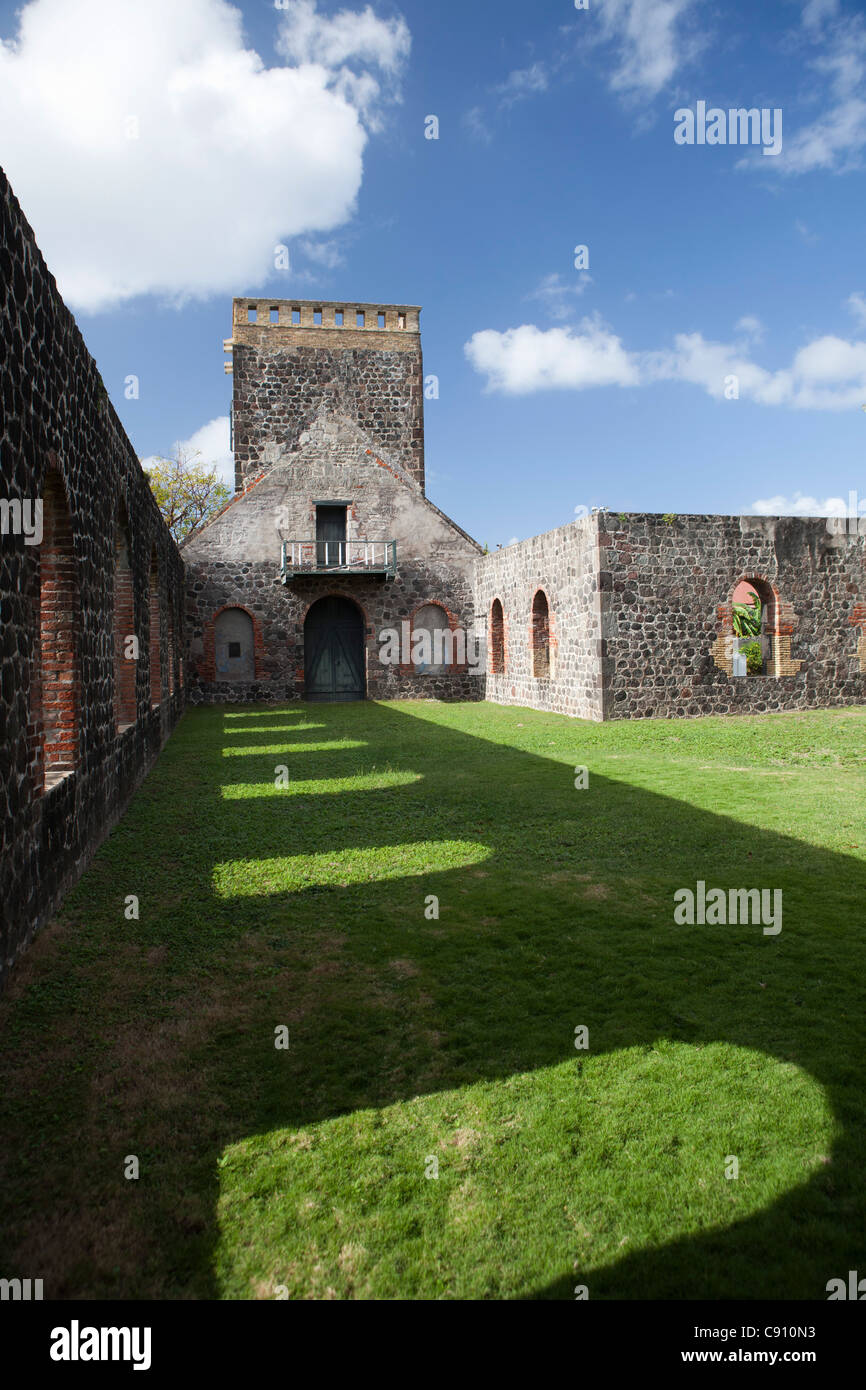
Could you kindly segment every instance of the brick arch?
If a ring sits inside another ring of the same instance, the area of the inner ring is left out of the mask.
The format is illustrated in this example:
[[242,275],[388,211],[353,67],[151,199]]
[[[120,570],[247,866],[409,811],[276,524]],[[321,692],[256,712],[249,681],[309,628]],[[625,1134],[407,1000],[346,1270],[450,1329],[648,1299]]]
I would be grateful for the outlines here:
[[228,611],[237,610],[244,612],[251,619],[253,634],[254,656],[254,680],[258,682],[268,678],[264,670],[264,656],[265,652],[261,626],[253,611],[242,603],[227,603],[215,610],[206,624],[203,639],[203,654],[199,666],[198,673],[201,680],[210,683],[217,683],[216,666],[215,635],[216,623],[220,615]]
[[112,558],[113,581],[112,610],[113,666],[115,727],[119,733],[137,721],[136,679],[137,662],[134,656],[128,654],[128,639],[136,637],[135,614],[134,573],[129,518],[125,502],[122,498],[116,510]]
[[[443,600],[436,598],[426,598],[412,609],[409,617],[410,649],[417,616],[424,608],[435,607],[441,609],[447,617],[449,630],[453,632],[460,627],[460,618]],[[465,671],[466,663],[459,664],[456,660],[445,664],[438,674],[452,674]],[[400,666],[401,673],[410,674],[417,674],[416,667],[411,663]]]
[[366,608],[356,596],[343,590],[329,589],[319,594],[308,603],[301,616],[300,625],[302,629],[312,608],[323,599],[330,597],[345,599],[354,604],[360,611],[363,619],[365,630],[365,637],[372,634],[372,628]]
[[531,674],[534,679],[549,679],[553,677],[555,644],[553,626],[553,612],[548,593],[544,586],[534,588],[530,611],[529,638],[529,647],[531,659]]
[[156,545],[151,546],[150,563],[148,573],[149,647],[149,683],[150,707],[155,708],[162,703],[162,665],[161,648],[162,626],[162,570]]
[[33,678],[31,682],[29,739],[32,782],[35,794],[48,789],[79,766],[81,696],[80,641],[80,589],[71,512],[67,489],[55,455],[51,455],[44,474],[41,495],[43,514],[43,536],[38,559],[38,584],[36,589]]
[[791,654],[792,638],[799,621],[792,605],[782,598],[776,583],[765,574],[751,570],[741,572],[729,588],[727,601],[717,607],[717,622],[719,629],[712,651],[714,663],[729,676],[733,676],[733,624],[734,594],[742,583],[750,584],[758,594],[764,609],[763,633],[770,638],[771,650],[764,678],[775,678],[794,675],[800,671],[803,662],[793,660]]
[[176,647],[174,605],[168,596],[166,610],[167,638],[168,688],[169,699],[174,696],[176,679],[175,671],[176,661]]
[[504,602],[497,593],[491,602],[488,620],[488,670],[492,676],[505,674],[507,662],[507,627]]
[[860,671],[866,674],[866,603],[858,602],[854,607],[853,611],[848,620],[854,627],[859,629],[859,634],[857,640],[857,655]]

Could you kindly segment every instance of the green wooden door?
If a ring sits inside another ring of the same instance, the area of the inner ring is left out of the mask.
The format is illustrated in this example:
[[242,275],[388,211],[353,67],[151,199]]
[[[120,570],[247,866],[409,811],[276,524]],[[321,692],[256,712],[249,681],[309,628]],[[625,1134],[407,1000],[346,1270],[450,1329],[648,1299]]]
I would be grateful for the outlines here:
[[345,565],[347,512],[345,506],[317,505],[316,512],[317,565],[320,568],[337,568]]
[[318,601],[309,611],[305,625],[305,674],[306,698],[311,701],[330,702],[363,700],[366,696],[363,617],[357,607],[345,598],[329,597]]

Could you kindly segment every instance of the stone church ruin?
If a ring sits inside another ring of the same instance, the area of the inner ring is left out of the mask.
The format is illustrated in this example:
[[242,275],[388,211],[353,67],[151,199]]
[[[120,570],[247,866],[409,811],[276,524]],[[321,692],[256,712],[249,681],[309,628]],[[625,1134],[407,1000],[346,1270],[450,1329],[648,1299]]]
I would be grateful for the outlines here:
[[[848,706],[866,703],[866,540],[860,528],[831,528],[821,519],[597,513],[489,555],[426,496],[420,310],[415,306],[237,297],[228,341],[236,496],[179,551],[158,510],[140,464],[7,181],[0,171],[0,749],[2,840],[0,859],[0,985],[19,952],[83,870],[168,739],[186,704],[401,699],[491,700],[595,720],[735,714]],[[740,651],[733,596],[746,583],[760,598],[761,626],[750,673]],[[415,633],[439,634],[423,661],[413,656]],[[383,659],[383,632],[399,633],[398,658]]]

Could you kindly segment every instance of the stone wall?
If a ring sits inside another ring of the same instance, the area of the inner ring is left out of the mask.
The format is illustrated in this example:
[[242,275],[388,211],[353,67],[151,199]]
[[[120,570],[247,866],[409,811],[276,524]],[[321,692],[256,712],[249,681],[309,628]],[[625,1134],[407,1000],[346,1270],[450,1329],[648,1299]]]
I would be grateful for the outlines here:
[[[32,232],[0,170],[0,501],[3,505],[0,554],[0,987],[16,956],[59,901],[117,818],[170,732],[182,708],[183,566],[159,513],[135,453],[114,412],[97,369],[35,243]],[[27,512],[35,520],[35,503],[43,507],[42,543],[29,544],[18,523]],[[151,643],[150,571],[156,559],[158,632]],[[137,636],[141,653],[131,680],[124,654],[124,638]],[[159,658],[157,707],[151,704],[152,647]],[[135,618],[127,632],[130,606]]]
[[[866,591],[866,538],[856,530],[809,518],[629,515],[605,514],[599,519],[600,583],[603,597],[604,649],[604,710],[606,718],[745,713],[852,705],[866,702],[866,685],[860,651],[864,595]],[[733,592],[741,579],[750,579],[766,592],[772,612],[771,652],[767,675],[733,676],[731,650]]]
[[[333,304],[317,308],[310,302],[264,301],[236,299],[233,304],[232,361],[233,382],[233,435],[237,490],[241,489],[283,454],[295,450],[303,433],[319,415],[341,416],[354,421],[376,453],[390,459],[424,491],[423,366],[417,308],[359,306],[338,310]],[[343,312],[345,323],[338,328],[333,320],[338,312]],[[358,315],[363,315],[367,327],[354,327]]]
[[[304,620],[314,601],[333,594],[353,600],[365,616],[367,692],[371,698],[426,698],[475,699],[483,697],[483,675],[459,666],[444,674],[422,674],[408,666],[382,665],[380,633],[411,621],[418,609],[430,602],[442,605],[453,628],[474,630],[473,566],[481,548],[425,498],[417,482],[392,461],[373,452],[365,435],[352,420],[321,411],[300,437],[296,449],[275,451],[276,463],[183,548],[188,584],[187,616],[192,658],[191,702],[283,701],[304,698]],[[347,502],[347,540],[397,541],[396,576],[300,574],[284,585],[279,571],[282,541],[312,539],[316,532],[315,501]],[[253,620],[258,654],[256,680],[248,684],[218,680],[211,657],[214,622],[221,609],[242,606]]]
[[[476,607],[490,634],[492,605],[498,598],[504,618],[504,670],[497,673],[491,637],[485,695],[489,700],[599,719],[763,712],[852,705],[866,702],[866,539],[861,528],[816,519],[704,516],[617,515],[606,512],[480,558],[476,565]],[[764,597],[768,619],[765,675],[734,676],[733,593],[741,579],[751,579]],[[550,673],[539,677],[533,662],[533,598],[541,590],[549,605]]]
[[[504,621],[504,671],[498,675],[488,646],[486,698],[497,703],[522,705],[597,720],[602,717],[600,599],[598,581],[598,526],[594,515],[480,558],[476,565],[476,603],[478,619],[489,631],[493,600],[501,601]],[[533,673],[533,599],[540,589],[545,594],[549,609],[550,672],[546,678]]]

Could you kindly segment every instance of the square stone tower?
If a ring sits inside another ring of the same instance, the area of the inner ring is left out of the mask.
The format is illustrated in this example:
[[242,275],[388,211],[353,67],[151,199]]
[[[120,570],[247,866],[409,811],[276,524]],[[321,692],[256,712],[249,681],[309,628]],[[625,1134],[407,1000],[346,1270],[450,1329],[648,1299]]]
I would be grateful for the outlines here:
[[341,416],[355,422],[374,447],[424,489],[424,390],[419,307],[318,301],[236,298],[233,302],[233,330],[224,347],[232,351],[233,393],[232,419],[237,491],[241,490],[277,460],[295,450],[302,435],[320,415]]

